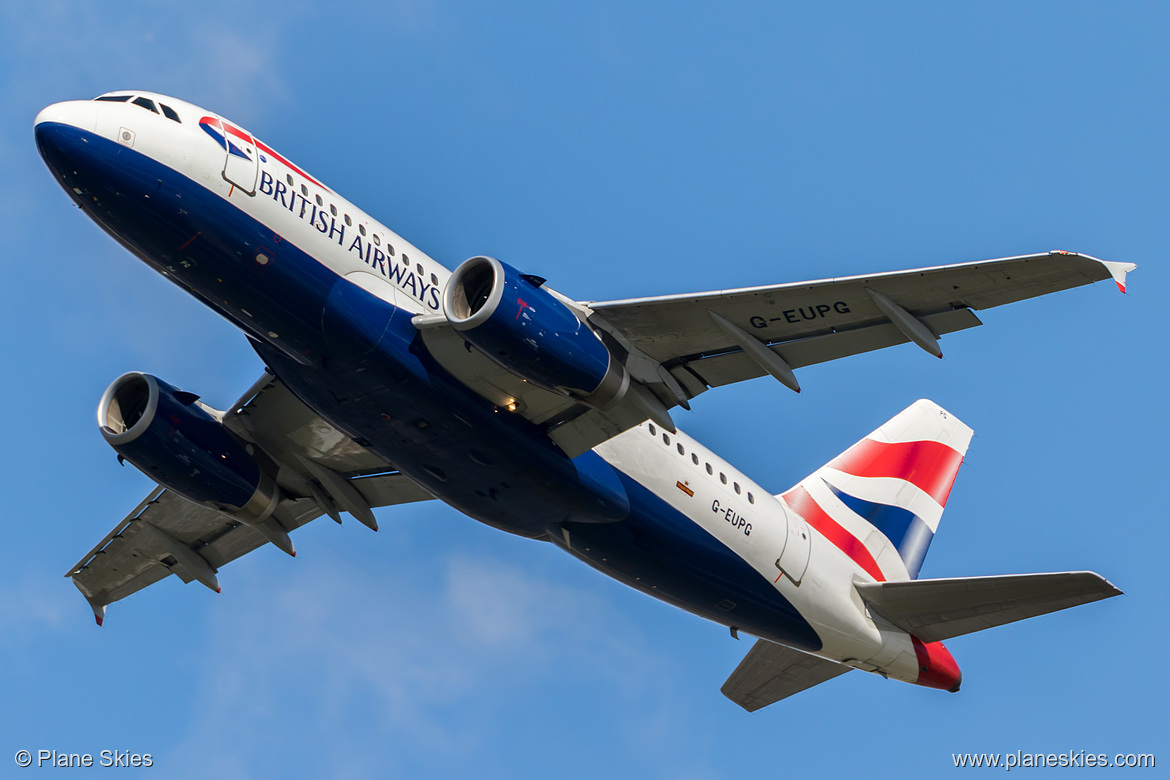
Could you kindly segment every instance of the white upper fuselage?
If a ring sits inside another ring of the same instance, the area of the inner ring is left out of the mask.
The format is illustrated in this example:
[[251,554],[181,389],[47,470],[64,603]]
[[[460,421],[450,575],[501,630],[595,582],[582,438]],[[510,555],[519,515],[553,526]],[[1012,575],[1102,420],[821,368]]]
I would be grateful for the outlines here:
[[[227,139],[242,146],[246,141],[230,131],[238,130],[250,137],[243,128],[191,103],[155,93],[118,91],[100,97],[127,95],[173,109],[181,119],[179,123],[133,102],[73,101],[51,105],[39,114],[36,122],[59,121],[84,129],[146,155],[217,194],[245,213],[274,228],[279,235],[305,250],[327,268],[403,310],[415,313],[437,313],[439,296],[451,272],[372,217],[256,138],[259,176],[254,176],[255,196],[246,195],[238,185],[225,179],[225,152],[212,143],[200,123],[205,118],[217,119],[228,132]],[[375,262],[380,258],[397,258],[404,271],[397,275],[387,273],[387,261]]]

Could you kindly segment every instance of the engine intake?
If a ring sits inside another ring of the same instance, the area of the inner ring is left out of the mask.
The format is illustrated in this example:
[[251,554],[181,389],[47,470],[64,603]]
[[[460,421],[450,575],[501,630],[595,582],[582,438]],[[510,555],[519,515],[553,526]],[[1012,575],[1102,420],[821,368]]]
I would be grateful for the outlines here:
[[454,272],[444,292],[442,304],[444,315],[464,340],[499,366],[541,388],[575,397],[592,406],[605,407],[621,399],[629,387],[629,375],[597,335],[572,309],[543,288],[544,279],[524,274],[494,258],[479,256],[465,261]]
[[103,394],[98,410],[98,422],[103,437],[121,456],[157,483],[192,501],[232,515],[244,522],[259,522],[271,515],[279,499],[279,490],[245,446],[214,417],[196,402],[198,398],[148,374],[132,372],[117,378]]

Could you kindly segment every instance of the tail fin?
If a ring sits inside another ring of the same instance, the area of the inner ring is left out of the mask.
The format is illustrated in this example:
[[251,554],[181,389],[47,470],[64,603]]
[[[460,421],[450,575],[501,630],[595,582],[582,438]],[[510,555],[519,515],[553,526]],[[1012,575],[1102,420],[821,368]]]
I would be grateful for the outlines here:
[[780,496],[784,502],[878,581],[916,579],[974,431],[930,400],[919,400],[861,441]]

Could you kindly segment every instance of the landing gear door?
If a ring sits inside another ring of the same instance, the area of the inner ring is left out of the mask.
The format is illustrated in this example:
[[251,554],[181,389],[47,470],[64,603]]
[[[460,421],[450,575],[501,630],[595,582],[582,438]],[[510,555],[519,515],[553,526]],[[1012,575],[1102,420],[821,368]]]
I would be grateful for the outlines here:
[[248,132],[223,121],[222,125],[225,132],[224,136],[227,146],[223,175],[224,179],[248,195],[255,196],[259,165],[259,154],[252,136]]

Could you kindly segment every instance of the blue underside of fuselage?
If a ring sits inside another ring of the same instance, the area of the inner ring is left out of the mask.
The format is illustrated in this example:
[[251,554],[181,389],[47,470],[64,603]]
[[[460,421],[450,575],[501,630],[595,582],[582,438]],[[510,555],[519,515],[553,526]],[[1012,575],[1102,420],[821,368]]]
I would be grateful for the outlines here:
[[[760,636],[814,650],[822,646],[814,631],[777,589],[735,553],[653,493],[591,452],[571,460],[552,445],[542,430],[515,415],[506,414],[456,381],[431,359],[410,320],[411,316],[353,285],[210,190],[146,156],[107,139],[67,125],[44,122],[36,128],[37,145],[54,175],[83,210],[131,251],[245,331],[268,366],[293,392],[330,422],[462,512],[503,530],[564,545],[563,527],[568,530],[571,551],[591,565],[636,588],[695,613]],[[254,262],[260,250],[270,261]]]
[[631,517],[627,521],[603,525],[566,523],[562,526],[568,533],[551,539],[596,568],[634,588],[709,619],[761,637],[814,652],[822,648],[821,640],[800,614],[771,584],[733,551],[644,486],[627,475],[618,472],[631,500]]

